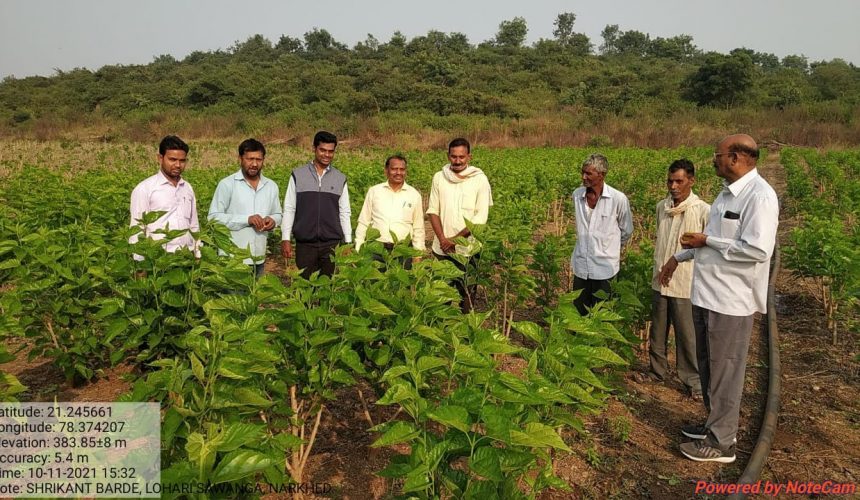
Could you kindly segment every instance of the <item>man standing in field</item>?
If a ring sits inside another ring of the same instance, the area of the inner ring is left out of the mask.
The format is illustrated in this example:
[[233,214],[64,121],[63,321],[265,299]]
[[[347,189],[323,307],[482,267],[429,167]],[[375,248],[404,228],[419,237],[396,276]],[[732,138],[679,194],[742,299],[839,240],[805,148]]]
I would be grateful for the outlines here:
[[681,237],[682,250],[669,259],[661,271],[660,282],[668,285],[679,263],[695,257],[691,298],[696,336],[698,361],[708,418],[704,425],[683,427],[682,434],[695,440],[681,444],[681,453],[692,460],[728,463],[735,461],[735,446],[748,350],[755,312],[765,313],[770,260],[775,244],[779,212],[778,199],[773,189],[758,173],[756,167],[759,151],[755,142],[748,134],[726,136],[717,146],[713,159],[716,174],[724,179],[724,188],[712,205],[707,226],[704,232],[686,233]]
[[240,170],[220,181],[215,191],[209,210],[208,219],[217,221],[230,228],[232,241],[240,248],[250,250],[251,258],[245,259],[244,263],[254,267],[256,278],[262,277],[266,253],[267,233],[276,227],[282,221],[280,199],[278,186],[274,181],[262,175],[266,152],[264,145],[255,139],[247,139],[238,146]]
[[650,371],[645,373],[645,378],[663,381],[668,373],[667,351],[669,327],[673,326],[676,342],[676,358],[678,375],[693,399],[701,401],[702,393],[696,355],[696,340],[690,299],[693,269],[693,261],[687,261],[679,265],[670,284],[664,286],[659,280],[660,270],[669,257],[682,250],[679,239],[683,233],[703,232],[707,223],[710,206],[691,191],[695,181],[695,167],[687,158],[673,161],[668,170],[667,185],[670,195],[656,204],[657,235],[654,251],[654,263],[652,279],[653,294],[649,346]]
[[297,268],[302,269],[302,276],[307,280],[315,271],[330,277],[334,272],[333,251],[338,244],[352,242],[351,211],[346,176],[332,165],[338,140],[335,135],[325,131],[321,131],[314,135],[313,144],[314,160],[293,170],[287,187],[284,202],[281,251],[285,259],[293,258],[292,235],[296,240],[295,256]]
[[[174,252],[181,248],[189,248],[199,255],[198,244],[191,233],[199,231],[199,225],[195,194],[190,184],[181,177],[187,163],[188,145],[177,136],[169,135],[161,140],[157,157],[160,167],[156,174],[139,183],[132,192],[130,203],[131,227],[139,227],[145,237],[155,240],[165,239],[165,234],[155,232],[161,230],[187,230],[187,232],[163,244],[165,251]],[[152,223],[144,225],[142,221],[144,213],[162,211],[166,213]],[[130,236],[129,243],[136,243],[141,233]],[[143,256],[135,255],[135,260],[143,260]]]
[[[448,148],[448,163],[433,177],[427,212],[435,237],[431,248],[436,258],[451,261],[462,271],[466,272],[466,267],[451,256],[455,253],[464,256],[470,255],[472,248],[455,244],[453,240],[460,237],[468,238],[472,241],[471,233],[466,226],[466,221],[476,224],[486,224],[492,200],[491,186],[482,170],[469,164],[471,158],[470,143],[465,138],[457,138],[450,142]],[[477,286],[467,286],[464,277],[453,282],[461,297],[460,307],[464,313],[472,310]],[[474,267],[474,256],[468,261],[467,266]]]
[[620,268],[621,249],[631,237],[633,229],[631,212],[628,199],[624,194],[605,183],[605,177],[609,167],[607,158],[601,154],[596,153],[590,155],[583,163],[581,169],[582,186],[576,189],[572,195],[576,221],[577,239],[570,263],[574,273],[573,291],[582,290],[574,303],[580,315],[584,315],[598,302],[595,292],[602,290],[607,294],[611,292],[610,282],[617,274]]
[[[379,241],[389,250],[393,250],[394,245],[392,234],[399,240],[410,237],[413,248],[422,252],[425,250],[425,237],[422,196],[417,190],[405,182],[407,174],[407,161],[402,155],[395,155],[386,159],[384,169],[387,181],[373,186],[368,190],[358,219],[355,238],[356,248],[360,249],[365,240],[367,229],[370,225],[380,231]],[[403,264],[406,269],[411,269],[412,259],[407,259]]]

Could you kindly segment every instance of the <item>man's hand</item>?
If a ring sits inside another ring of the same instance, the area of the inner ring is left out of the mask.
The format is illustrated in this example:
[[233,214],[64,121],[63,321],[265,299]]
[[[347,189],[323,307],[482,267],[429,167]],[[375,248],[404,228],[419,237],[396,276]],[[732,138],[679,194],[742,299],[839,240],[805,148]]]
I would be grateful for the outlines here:
[[260,215],[256,214],[248,217],[248,224],[255,228],[258,231],[262,231],[265,223],[263,218]]
[[268,216],[263,219],[263,224],[262,231],[270,231],[274,228],[276,224],[275,220]]
[[456,244],[448,238],[440,238],[440,246],[444,253],[449,254],[455,252],[456,248]]
[[661,268],[658,278],[661,285],[667,287],[679,263],[673,255]]
[[707,236],[703,233],[694,233],[688,232],[681,235],[680,241],[682,248],[687,249],[704,247],[706,243]]
[[282,256],[286,259],[291,259],[293,256],[293,251],[290,240],[285,240],[281,242],[281,250]]

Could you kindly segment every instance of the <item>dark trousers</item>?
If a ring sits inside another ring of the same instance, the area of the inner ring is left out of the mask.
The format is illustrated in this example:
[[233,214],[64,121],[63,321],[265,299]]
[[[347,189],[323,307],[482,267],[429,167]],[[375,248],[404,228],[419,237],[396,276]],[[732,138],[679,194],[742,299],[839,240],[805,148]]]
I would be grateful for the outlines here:
[[[466,275],[456,279],[451,283],[457,290],[461,298],[460,303],[460,308],[463,313],[468,313],[474,309],[474,300],[477,293],[477,284],[466,286]],[[440,255],[433,252],[435,258],[441,260],[446,260],[454,264],[457,268],[465,273],[467,268],[474,270],[476,266],[477,255],[471,257],[465,265],[461,264],[459,261],[448,255]]]
[[580,315],[584,316],[587,314],[587,310],[595,306],[599,300],[594,294],[601,289],[608,294],[612,291],[610,284],[614,277],[604,280],[584,279],[574,276],[573,290],[583,290],[578,298],[574,301],[574,305],[577,309]]
[[251,266],[254,270],[255,275],[255,279],[259,280],[264,274],[264,263],[260,263],[258,264],[254,264]]
[[319,271],[321,275],[333,276],[335,265],[333,260],[334,250],[341,241],[328,241],[330,242],[310,243],[296,243],[295,256],[296,266],[302,270],[301,275],[308,280],[313,273]]
[[[411,270],[413,265],[412,258],[407,256],[396,259],[402,266],[406,270]],[[385,259],[382,255],[374,254],[373,256],[373,260],[385,264]],[[384,248],[390,253],[394,248],[394,243],[383,243]],[[383,271],[386,269],[383,267]]]
[[659,291],[653,291],[651,318],[652,322],[649,339],[649,355],[651,371],[662,380],[666,377],[668,370],[667,350],[670,324],[674,328],[676,347],[676,359],[678,376],[692,394],[700,394],[702,390],[698,370],[696,346],[696,334],[693,320],[692,305],[690,299],[664,296]]
[[743,388],[747,357],[753,322],[753,315],[745,316],[732,316],[693,306],[693,317],[696,333],[698,363],[703,391],[703,400],[710,413],[705,426],[722,449],[727,449],[732,445],[738,430],[739,411]]

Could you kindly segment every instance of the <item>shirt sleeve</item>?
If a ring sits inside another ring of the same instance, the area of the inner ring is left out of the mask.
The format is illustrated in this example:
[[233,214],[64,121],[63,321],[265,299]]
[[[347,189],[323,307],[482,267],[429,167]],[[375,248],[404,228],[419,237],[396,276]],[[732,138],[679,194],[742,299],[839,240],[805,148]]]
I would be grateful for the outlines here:
[[420,193],[416,189],[415,194],[415,200],[413,207],[412,233],[411,235],[413,247],[418,250],[425,251],[425,229],[424,220],[423,201]]
[[369,188],[364,200],[362,208],[358,218],[355,236],[356,249],[360,249],[365,240],[366,232],[368,227],[372,221],[371,215],[372,211],[372,194],[373,188]]
[[279,188],[274,181],[270,181],[273,187],[274,191],[274,196],[271,197],[270,202],[269,213],[268,217],[271,217],[274,221],[276,226],[281,225],[282,221],[282,206],[280,200]]
[[236,231],[249,226],[247,220],[249,216],[254,214],[229,214],[227,211],[231,203],[233,193],[232,184],[233,180],[231,176],[226,182],[219,182],[210,205],[209,212],[206,218],[219,222],[223,224],[232,231]]
[[715,236],[707,236],[706,245],[720,252],[726,261],[737,262],[766,262],[771,256],[775,245],[778,220],[778,201],[769,199],[765,194],[757,197],[748,207],[740,228],[739,239],[724,238]]
[[[192,188],[191,190],[191,216],[189,228],[189,232],[196,233],[200,231],[200,226],[198,217],[198,213],[196,205],[196,196]],[[197,258],[201,257],[200,247],[202,246],[202,242],[199,238],[194,240],[193,252]]]
[[339,214],[340,222],[346,243],[352,243],[351,211],[348,188],[347,182],[344,185],[343,191],[339,199]]
[[[131,194],[130,203],[130,227],[139,227],[144,230],[144,225],[140,221],[145,213],[149,211],[149,200],[148,192],[142,183],[137,185]],[[129,243],[133,244],[137,242],[141,233],[136,233],[129,238]]]
[[289,181],[284,200],[282,227],[282,241],[290,241],[292,234],[292,229],[295,217],[296,205],[296,189],[294,179],[291,175]]
[[426,213],[429,215],[439,215],[439,191],[437,179],[435,175],[432,181],[431,188],[429,197],[428,206]]
[[629,201],[626,196],[623,196],[620,205],[620,212],[618,216],[618,222],[621,233],[620,239],[621,241],[621,245],[624,246],[632,235],[633,231],[632,213],[630,208]]
[[474,224],[486,224],[488,219],[489,208],[492,203],[491,192],[491,188],[486,177],[483,177],[483,181],[477,193],[477,197],[475,207],[475,214],[470,222]]
[[679,263],[687,261],[693,259],[695,255],[695,249],[689,248],[691,249],[684,249],[673,255]]

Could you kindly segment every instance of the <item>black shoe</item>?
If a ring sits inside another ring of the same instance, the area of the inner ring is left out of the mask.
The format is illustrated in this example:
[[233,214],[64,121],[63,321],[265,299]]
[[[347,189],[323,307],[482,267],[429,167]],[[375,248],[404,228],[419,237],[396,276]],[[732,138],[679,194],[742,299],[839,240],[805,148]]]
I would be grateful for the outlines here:
[[707,437],[708,429],[703,425],[687,425],[682,427],[681,432],[684,436],[692,439],[701,440],[705,439]]
[[702,439],[680,444],[680,450],[683,455],[692,460],[703,462],[712,461],[720,463],[733,463],[736,459],[735,450],[735,446],[731,445],[727,450],[723,450],[709,439]]

